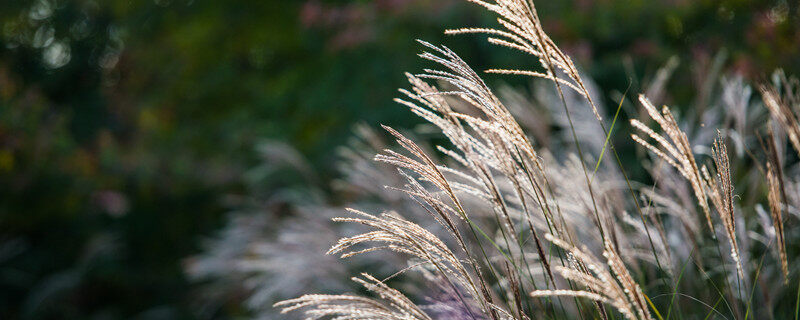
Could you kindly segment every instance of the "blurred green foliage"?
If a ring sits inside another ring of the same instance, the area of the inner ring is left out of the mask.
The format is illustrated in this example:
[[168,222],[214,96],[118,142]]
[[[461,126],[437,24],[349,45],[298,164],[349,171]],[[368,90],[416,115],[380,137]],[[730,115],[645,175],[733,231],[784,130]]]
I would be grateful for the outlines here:
[[[410,127],[418,121],[392,102],[396,88],[404,86],[403,70],[421,70],[415,38],[448,45],[478,69],[490,66],[531,67],[536,63],[512,52],[490,47],[482,39],[463,37],[456,40],[441,35],[443,28],[492,25],[487,14],[461,1],[408,0],[338,1],[73,0],[0,1],[0,270],[0,318],[195,318],[191,287],[182,273],[181,259],[197,251],[199,241],[221,224],[225,195],[243,192],[240,173],[257,162],[252,147],[262,138],[286,140],[310,158],[324,180],[332,178],[333,149],[346,139],[354,122]],[[795,75],[800,68],[796,1],[697,1],[581,0],[538,4],[547,30],[599,83],[604,92],[626,88],[627,82],[651,74],[673,54],[684,61],[673,84],[674,99],[680,103],[680,91],[692,91],[714,55],[724,49],[728,56],[725,67],[758,79],[780,65]],[[243,313],[234,302],[219,317]],[[525,84],[525,79],[511,80],[512,85]]]

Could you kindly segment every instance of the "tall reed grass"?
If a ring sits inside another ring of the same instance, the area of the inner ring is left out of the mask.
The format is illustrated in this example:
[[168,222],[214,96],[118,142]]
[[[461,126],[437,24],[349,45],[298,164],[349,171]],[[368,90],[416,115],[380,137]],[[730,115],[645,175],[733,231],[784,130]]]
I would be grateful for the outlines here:
[[[668,106],[656,107],[664,88],[677,62],[669,61],[638,98],[637,112],[628,115],[633,131],[630,142],[638,143],[637,163],[650,175],[649,181],[632,181],[630,163],[619,154],[622,100],[614,113],[607,113],[594,86],[544,31],[534,4],[527,0],[470,1],[497,15],[497,28],[474,27],[446,30],[448,34],[483,34],[489,43],[521,52],[539,62],[539,70],[491,69],[487,73],[538,78],[533,97],[503,88],[499,97],[469,65],[450,49],[421,41],[421,58],[436,66],[408,76],[409,85],[396,100],[446,138],[447,143],[431,147],[419,135],[384,127],[395,143],[386,143],[381,134],[360,126],[357,140],[341,151],[344,177],[333,186],[353,207],[340,212],[323,203],[296,202],[300,219],[284,219],[270,229],[279,234],[278,239],[244,239],[262,246],[234,248],[236,259],[209,255],[193,264],[195,271],[224,259],[228,267],[211,269],[248,278],[258,310],[268,301],[307,289],[352,291],[356,293],[307,294],[273,304],[286,317],[346,319],[711,319],[798,319],[797,247],[800,233],[791,228],[800,216],[798,157],[787,148],[800,152],[800,127],[796,113],[800,107],[800,84],[778,72],[757,87],[762,99],[751,98],[752,90],[741,77],[723,77],[708,104],[680,115]],[[352,260],[349,264],[308,257],[309,243],[329,238],[332,229],[341,235],[326,254]],[[270,285],[271,279],[290,279],[308,284],[290,288]],[[342,213],[330,222],[318,222],[333,212]],[[352,285],[343,283],[349,271],[354,276]]]

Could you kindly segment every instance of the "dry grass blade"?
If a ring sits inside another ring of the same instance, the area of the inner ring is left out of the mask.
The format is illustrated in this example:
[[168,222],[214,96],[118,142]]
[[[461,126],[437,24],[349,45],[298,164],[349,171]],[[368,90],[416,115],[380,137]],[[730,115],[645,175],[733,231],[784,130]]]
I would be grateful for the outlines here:
[[660,114],[644,95],[640,95],[639,99],[652,119],[656,121],[667,136],[657,134],[643,123],[635,119],[631,119],[631,125],[654,140],[657,146],[653,145],[643,138],[636,134],[632,134],[633,139],[677,169],[690,184],[698,203],[704,212],[709,229],[714,230],[709,207],[705,192],[705,184],[694,156],[686,134],[681,130],[668,108],[664,106]]
[[768,200],[779,253],[781,264],[781,268],[786,282],[788,282],[788,260],[787,256],[784,232],[784,227],[782,213],[782,192],[783,188],[779,170],[780,163],[776,164],[772,159],[778,160],[774,157],[768,157],[771,159],[767,163],[767,176]]
[[[457,291],[456,286],[467,289],[473,298],[478,299],[482,298],[482,293],[460,261],[455,255],[439,238],[420,226],[404,219],[387,214],[375,216],[353,209],[347,209],[357,217],[348,218],[335,218],[334,221],[357,223],[373,228],[373,231],[350,237],[342,238],[329,250],[327,254],[340,254],[344,258],[379,250],[390,250],[410,255],[421,260],[433,267],[453,286],[453,290]],[[371,244],[367,248],[354,250],[353,247],[362,244]]]
[[652,318],[643,293],[640,287],[633,279],[624,263],[610,242],[606,241],[604,255],[607,267],[601,263],[585,249],[580,249],[552,236],[547,234],[546,239],[569,253],[575,262],[569,267],[557,267],[557,271],[565,278],[583,286],[586,290],[538,290],[531,293],[532,297],[557,296],[564,296],[585,298],[600,302],[607,303],[611,305],[629,320],[646,319],[651,320]]
[[[434,162],[418,145],[395,130],[387,126],[383,128],[393,135],[402,147],[412,153],[415,158],[411,158],[391,150],[384,150],[386,154],[380,154],[376,155],[375,160],[414,171],[425,181],[432,183],[441,190],[446,192],[453,202],[461,209],[461,206],[450,185]],[[464,213],[462,208],[461,213]]]
[[765,85],[761,85],[759,88],[763,98],[764,104],[769,111],[773,118],[777,120],[781,127],[787,134],[792,145],[796,151],[800,156],[800,124],[795,114],[788,105],[782,98],[778,90],[773,87]]
[[390,320],[432,320],[429,316],[420,308],[399,291],[389,287],[377,279],[363,272],[362,278],[355,277],[351,279],[360,284],[366,289],[378,295],[382,300],[373,299],[350,295],[332,295],[312,294],[304,295],[298,298],[279,302],[273,306],[282,308],[281,314],[303,309],[307,319],[318,319],[326,317],[332,317],[341,320],[385,319]]
[[731,256],[736,264],[738,274],[743,277],[743,273],[739,249],[736,234],[733,200],[733,187],[731,181],[730,163],[726,146],[722,135],[718,130],[718,136],[712,147],[712,155],[716,169],[716,176],[712,178],[704,167],[703,170],[709,190],[709,195],[719,215],[724,227],[731,246]]
[[603,254],[607,261],[608,265],[615,275],[618,282],[622,285],[623,291],[627,296],[630,303],[636,311],[639,319],[653,319],[646,303],[646,299],[640,287],[635,281],[619,255],[619,254],[609,242],[606,242],[606,248]]
[[[523,0],[498,0],[492,1],[468,0],[482,6],[499,16],[497,20],[504,30],[492,28],[466,28],[445,30],[445,34],[457,34],[474,33],[490,35],[488,41],[493,44],[521,51],[537,57],[547,73],[523,70],[493,69],[486,71],[493,73],[526,75],[548,79],[567,86],[582,95],[590,102],[595,116],[599,120],[603,120],[577,70],[570,57],[560,50],[543,30],[536,8],[531,1]],[[567,78],[558,78],[557,69],[566,74]]]

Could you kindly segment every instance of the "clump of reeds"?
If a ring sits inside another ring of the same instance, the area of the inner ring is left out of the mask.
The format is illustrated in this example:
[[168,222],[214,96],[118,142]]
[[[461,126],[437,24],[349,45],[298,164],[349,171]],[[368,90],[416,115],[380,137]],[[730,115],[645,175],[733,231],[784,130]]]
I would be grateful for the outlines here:
[[[797,215],[798,204],[787,195],[787,188],[800,180],[790,176],[779,151],[784,133],[800,153],[800,126],[792,108],[797,108],[795,90],[761,86],[764,105],[783,131],[769,136],[764,155],[751,150],[761,128],[746,119],[751,109],[760,108],[747,94],[742,100],[730,97],[743,83],[726,81],[718,104],[737,104],[729,114],[737,128],[713,114],[727,112],[724,107],[711,108],[698,117],[709,121],[692,133],[668,107],[656,108],[644,94],[638,100],[657,127],[651,127],[643,120],[631,119],[632,139],[654,155],[655,162],[639,161],[653,174],[653,185],[632,182],[615,148],[614,127],[616,116],[609,122],[574,63],[545,33],[533,2],[525,0],[472,1],[497,15],[498,28],[464,28],[448,30],[448,34],[485,34],[489,42],[534,56],[544,71],[492,69],[488,73],[524,75],[551,82],[557,107],[546,107],[566,119],[567,141],[553,142],[547,151],[516,118],[513,112],[527,112],[519,108],[509,108],[462,58],[446,47],[419,41],[426,50],[419,56],[438,65],[419,74],[406,74],[411,88],[399,90],[403,97],[395,100],[438,129],[450,143],[431,148],[406,133],[384,126],[400,149],[385,148],[372,133],[359,144],[369,147],[345,152],[347,176],[337,186],[370,200],[352,201],[351,216],[333,218],[350,235],[342,238],[327,251],[346,259],[380,254],[379,259],[362,264],[373,269],[352,280],[376,298],[347,294],[310,294],[274,304],[285,314],[303,313],[308,319],[484,319],[583,318],[669,319],[672,314],[688,318],[710,317],[742,318],[772,314],[777,299],[786,299],[788,288],[783,283],[793,276],[789,262],[793,249],[786,238],[799,236],[784,223]],[[601,147],[582,149],[575,114],[591,115],[604,137]],[[778,252],[783,292],[773,295],[755,289],[774,283],[763,255],[775,244]],[[764,235],[749,227],[755,219],[756,205],[768,202],[774,236],[765,228]],[[280,249],[269,248],[261,259],[245,258],[274,266],[281,264]],[[674,61],[661,72],[650,91],[660,97]],[[566,97],[564,87],[576,93],[583,109]],[[372,165],[365,150],[378,149]],[[730,255],[714,254],[729,245]],[[302,238],[293,238],[292,245],[303,246]],[[732,261],[736,271],[728,272],[726,261]],[[717,228],[728,241],[717,241]],[[699,232],[704,220],[710,232]],[[733,141],[733,152],[728,153],[727,141]],[[382,261],[397,266],[388,271]],[[700,307],[683,307],[697,302]]]

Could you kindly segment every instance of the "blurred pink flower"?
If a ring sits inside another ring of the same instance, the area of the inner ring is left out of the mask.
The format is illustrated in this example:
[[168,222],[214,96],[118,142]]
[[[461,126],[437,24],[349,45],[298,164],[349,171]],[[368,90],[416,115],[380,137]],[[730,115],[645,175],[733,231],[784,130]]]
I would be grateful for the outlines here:
[[113,217],[120,217],[126,214],[129,210],[129,205],[127,196],[117,191],[109,190],[95,191],[91,197],[94,205],[108,214]]

